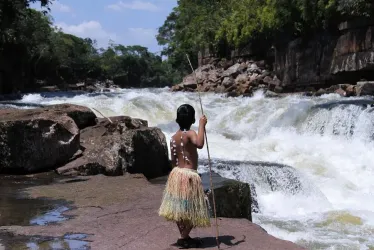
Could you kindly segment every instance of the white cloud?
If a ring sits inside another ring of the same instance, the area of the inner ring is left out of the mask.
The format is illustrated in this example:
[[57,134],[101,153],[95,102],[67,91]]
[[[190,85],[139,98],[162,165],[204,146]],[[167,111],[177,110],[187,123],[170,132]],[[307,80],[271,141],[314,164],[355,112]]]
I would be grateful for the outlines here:
[[149,51],[155,52],[160,48],[157,44],[156,39],[155,37],[157,33],[157,29],[139,28],[130,28],[125,31],[125,32],[123,41],[125,45],[139,45],[150,48],[149,49]]
[[157,33],[157,29],[147,28],[129,28],[119,35],[106,31],[99,22],[95,21],[86,21],[76,25],[69,25],[62,22],[55,25],[66,33],[72,34],[78,36],[78,37],[95,39],[98,46],[106,48],[108,45],[109,40],[113,40],[116,43],[122,44],[126,46],[131,45],[140,45],[148,48],[150,52],[155,52],[160,51],[160,47],[158,45],[155,37]]
[[150,2],[146,2],[138,0],[135,0],[129,3],[126,3],[122,1],[117,2],[116,4],[112,4],[106,7],[112,10],[119,11],[126,9],[137,10],[149,11],[156,12],[154,11],[159,11],[159,7],[158,7],[154,4]]
[[111,40],[116,41],[118,37],[117,36],[116,34],[105,31],[101,24],[99,22],[95,21],[85,21],[77,25],[69,25],[63,22],[59,23],[56,24],[57,27],[62,29],[64,31],[63,32],[75,35],[79,37],[95,39],[96,40],[99,47],[107,47],[109,40]]
[[66,13],[70,13],[74,11],[68,6],[63,4],[62,4],[58,2],[53,2],[51,7],[53,11],[63,12]]

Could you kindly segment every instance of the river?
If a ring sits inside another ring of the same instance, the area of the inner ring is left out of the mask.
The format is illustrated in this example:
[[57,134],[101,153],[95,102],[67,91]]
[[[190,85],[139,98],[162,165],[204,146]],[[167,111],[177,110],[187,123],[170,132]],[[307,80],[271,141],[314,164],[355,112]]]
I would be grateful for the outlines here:
[[[208,93],[202,94],[204,109],[208,119],[207,130],[211,157],[221,164],[214,164],[214,170],[224,177],[232,178],[253,184],[256,189],[259,212],[253,215],[254,221],[276,237],[292,241],[309,249],[374,249],[374,140],[374,109],[371,104],[374,100],[366,98],[342,98],[337,95],[327,95],[315,98],[292,95],[276,99],[265,98],[261,92],[257,92],[252,98],[225,98],[218,94]],[[186,103],[192,104],[197,109],[197,122],[200,115],[197,93],[172,93],[165,89],[142,89],[140,90],[119,90],[110,93],[73,95],[61,93],[57,95],[26,94],[16,105],[23,104],[21,108],[30,108],[35,105],[45,105],[71,103],[95,108],[107,116],[126,115],[147,120],[150,126],[160,127],[169,139],[173,132],[177,130],[175,121],[176,110],[179,105]],[[202,159],[207,158],[206,147],[199,152]],[[207,171],[206,166],[200,166],[199,172]]]

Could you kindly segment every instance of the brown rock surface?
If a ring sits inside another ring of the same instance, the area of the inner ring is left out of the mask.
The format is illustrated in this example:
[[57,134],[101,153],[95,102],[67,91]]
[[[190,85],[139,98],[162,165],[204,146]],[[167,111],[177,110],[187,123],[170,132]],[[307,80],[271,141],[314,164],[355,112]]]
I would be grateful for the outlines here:
[[[254,62],[241,63],[237,63],[224,70],[225,66],[219,63],[214,65],[210,64],[201,66],[196,70],[198,86],[194,80],[193,74],[186,76],[180,84],[176,85],[171,88],[172,91],[192,91],[190,92],[199,91],[206,92],[210,91],[218,93],[228,93],[227,96],[234,97],[241,95],[246,96],[251,96],[253,91],[260,89],[260,88],[265,90],[269,87],[276,88],[282,83],[270,72],[260,67]],[[260,66],[264,67],[267,65],[263,63]],[[266,83],[264,85],[264,78]],[[250,83],[251,87],[248,87]]]
[[374,53],[373,49],[374,41],[374,25],[372,21],[364,25],[354,26],[346,28],[355,22],[355,20],[351,20],[346,27],[341,29],[339,33],[326,33],[315,35],[312,39],[304,40],[300,38],[293,41],[289,42],[287,47],[280,46],[275,51],[275,65],[274,69],[284,85],[291,87],[304,86],[331,84],[331,82],[338,83],[343,83],[347,82],[354,84],[362,78],[372,79],[374,67]]
[[346,92],[342,89],[340,88],[336,90],[335,93],[341,95],[339,96],[345,97],[346,96]]
[[357,83],[356,92],[358,96],[373,95],[374,95],[374,82],[372,81],[362,81]]
[[164,175],[169,171],[168,149],[167,148],[165,135],[157,128],[149,128],[146,121],[138,119],[133,119],[129,117],[122,116],[120,117],[110,117],[112,123],[104,119],[98,119],[98,125],[81,130],[81,145],[84,149],[83,156],[57,169],[57,173],[64,175],[90,175],[103,174],[113,176],[121,175],[125,173],[142,173],[148,178],[152,178]]
[[61,104],[59,105],[48,106],[47,109],[49,110],[53,110],[53,112],[57,115],[63,115],[65,114],[74,120],[79,129],[82,129],[96,124],[96,120],[95,122],[96,117],[95,113],[91,110],[89,108],[77,105],[69,104]]
[[[56,184],[32,188],[27,191],[33,197],[47,197],[55,199],[64,199],[74,202],[75,209],[68,212],[67,215],[73,215],[72,219],[55,225],[22,227],[16,226],[0,227],[0,231],[5,231],[20,235],[60,236],[70,232],[89,234],[88,239],[91,249],[110,250],[124,249],[143,250],[179,249],[174,245],[179,235],[178,230],[175,224],[169,222],[158,216],[157,211],[160,205],[163,185],[149,184],[146,179],[138,176],[105,177],[100,175],[88,178],[79,182],[63,182]],[[290,242],[278,239],[268,234],[260,227],[245,219],[232,219],[220,218],[219,222],[221,249],[269,250],[289,250],[304,249]],[[194,229],[191,234],[192,237],[201,237],[204,242],[203,249],[216,249],[214,227],[205,229]]]
[[81,127],[91,123],[91,118],[95,119],[88,110],[74,105],[57,105],[51,107],[28,110],[10,109],[12,110],[2,110],[0,118],[0,172],[17,173],[22,174],[32,172],[41,171],[54,168],[67,162],[79,149],[79,129],[76,124],[75,120]]

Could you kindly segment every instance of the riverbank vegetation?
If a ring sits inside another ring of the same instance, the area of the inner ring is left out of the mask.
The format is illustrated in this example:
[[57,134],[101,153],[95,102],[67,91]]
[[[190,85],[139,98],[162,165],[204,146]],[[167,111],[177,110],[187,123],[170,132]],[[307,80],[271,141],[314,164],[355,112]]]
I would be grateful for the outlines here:
[[164,46],[163,54],[168,57],[171,64],[175,68],[183,72],[188,72],[188,66],[185,61],[185,52],[196,56],[198,51],[208,47],[222,57],[226,56],[233,49],[242,47],[251,44],[259,51],[268,49],[273,45],[285,43],[299,37],[309,38],[318,33],[337,30],[338,23],[354,18],[368,18],[374,14],[374,2],[370,0],[179,0],[177,5],[167,18],[163,26],[159,28],[159,33],[157,37],[159,44]]
[[[307,38],[322,32],[336,30],[339,23],[352,18],[368,18],[374,14],[374,3],[370,0],[201,0],[179,0],[177,5],[168,16],[158,32],[157,39],[163,50],[161,55],[157,55],[140,46],[128,46],[112,43],[106,48],[99,48],[94,40],[87,38],[81,38],[64,32],[54,27],[48,8],[54,0],[1,0],[0,5],[0,93],[34,90],[43,85],[60,85],[73,84],[91,79],[98,81],[112,80],[121,87],[158,87],[179,83],[184,75],[191,73],[185,55],[189,54],[195,67],[197,64],[197,52],[207,47],[222,57],[228,56],[231,50],[251,44],[259,52],[268,50],[272,45],[288,42],[297,37]],[[44,7],[44,12],[30,8],[31,3],[37,3]],[[162,60],[163,55],[168,60]]]

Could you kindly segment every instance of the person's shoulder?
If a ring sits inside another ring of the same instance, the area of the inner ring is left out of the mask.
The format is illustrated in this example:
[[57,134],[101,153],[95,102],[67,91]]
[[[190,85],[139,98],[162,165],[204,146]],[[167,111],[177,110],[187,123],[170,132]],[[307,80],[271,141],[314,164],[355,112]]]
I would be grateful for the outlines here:
[[194,136],[197,135],[196,131],[192,130],[190,130],[186,133],[190,136]]
[[175,139],[177,136],[178,132],[177,132],[173,134],[170,139],[171,141],[175,140]]

